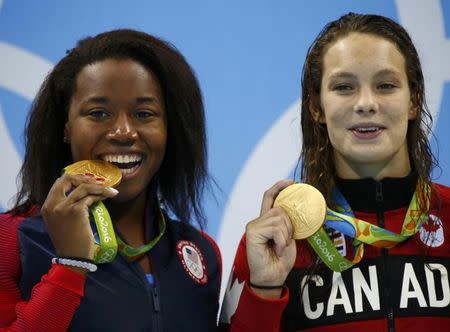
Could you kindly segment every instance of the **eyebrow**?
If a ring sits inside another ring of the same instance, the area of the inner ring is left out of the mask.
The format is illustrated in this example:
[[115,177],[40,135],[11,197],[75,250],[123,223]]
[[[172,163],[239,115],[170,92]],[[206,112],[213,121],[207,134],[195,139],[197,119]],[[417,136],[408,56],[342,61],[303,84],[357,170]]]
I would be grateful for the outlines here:
[[[107,104],[110,102],[110,99],[106,97],[102,96],[96,96],[88,98],[86,102],[90,103]],[[146,96],[142,97],[137,97],[135,100],[136,104],[151,103],[155,103],[158,101],[157,98],[156,98],[152,96]]]
[[86,102],[91,103],[107,104],[108,102],[108,98],[100,96],[94,96],[96,97],[91,97],[86,100]]
[[355,79],[356,77],[357,76],[349,72],[338,72],[329,76],[328,80],[339,79],[345,78],[350,79]]
[[394,75],[396,76],[402,74],[397,71],[398,70],[388,69],[384,69],[376,73],[375,77],[386,76],[390,75]]
[[[356,79],[354,78],[358,77],[350,72],[338,72],[329,76],[329,80],[338,79]],[[375,77],[379,77],[391,75],[395,75],[396,76],[401,74],[396,70],[390,69],[382,69],[375,74]]]
[[152,96],[146,96],[144,97],[138,97],[136,98],[136,102],[137,104],[148,103],[154,103],[158,102],[157,98],[156,98]]

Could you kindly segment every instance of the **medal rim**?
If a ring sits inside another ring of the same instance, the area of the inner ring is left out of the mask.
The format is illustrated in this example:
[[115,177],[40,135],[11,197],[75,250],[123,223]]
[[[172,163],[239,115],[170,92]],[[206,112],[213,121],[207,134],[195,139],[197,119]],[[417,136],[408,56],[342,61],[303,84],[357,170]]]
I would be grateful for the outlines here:
[[[122,174],[119,168],[113,164],[102,160],[81,160],[65,167],[64,171],[69,174],[76,175],[78,174],[83,175],[87,172],[91,172],[97,176],[102,177],[106,179],[104,183],[105,186],[114,187],[121,183],[122,178]],[[95,169],[96,168],[107,174],[98,174]]]
[[[293,234],[293,239],[306,239],[318,231],[325,221],[327,207],[325,199],[319,190],[311,185],[303,183],[295,183],[283,189],[276,198],[273,205],[275,207],[282,207],[288,215],[294,229]],[[309,202],[313,201],[315,204],[302,204],[302,211],[296,209],[298,201],[305,200],[305,196]],[[306,216],[304,220],[300,220],[295,216],[288,212],[291,210],[297,210],[300,215]],[[308,208],[305,213],[304,207]],[[305,228],[305,220],[307,226]]]

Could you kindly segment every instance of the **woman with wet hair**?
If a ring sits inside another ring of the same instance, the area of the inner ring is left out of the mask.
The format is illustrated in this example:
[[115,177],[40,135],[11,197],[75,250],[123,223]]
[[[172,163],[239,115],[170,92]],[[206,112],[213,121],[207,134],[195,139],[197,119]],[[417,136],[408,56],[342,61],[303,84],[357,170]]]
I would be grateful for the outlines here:
[[[303,68],[301,121],[303,144],[300,161],[301,181],[318,189],[326,202],[325,224],[306,239],[293,240],[294,235],[308,225],[308,217],[303,226],[293,226],[289,210],[274,204],[280,192],[294,184],[292,180],[282,180],[265,192],[259,217],[247,224],[245,235],[239,245],[221,315],[222,326],[232,331],[445,331],[450,323],[450,294],[448,272],[450,268],[450,188],[431,181],[431,170],[436,164],[428,142],[431,126],[431,117],[425,103],[424,80],[418,54],[408,34],[403,27],[387,17],[349,13],[326,25],[309,49]],[[310,207],[297,201],[301,214]]]
[[[114,30],[83,39],[55,66],[46,79],[33,103],[26,126],[26,152],[20,176],[21,184],[14,209],[0,216],[0,330],[26,331],[177,331],[189,326],[195,331],[211,331],[215,329],[220,285],[221,267],[220,253],[214,241],[203,231],[205,224],[201,202],[203,190],[208,183],[205,119],[201,92],[195,75],[183,56],[169,43],[142,32],[131,30]],[[109,178],[92,165],[109,165],[120,180],[120,184],[106,185]],[[101,252],[102,239],[109,245],[117,237],[117,246]],[[73,173],[75,163],[88,169]],[[113,226],[107,225],[109,215]],[[191,225],[195,219],[198,228]]]

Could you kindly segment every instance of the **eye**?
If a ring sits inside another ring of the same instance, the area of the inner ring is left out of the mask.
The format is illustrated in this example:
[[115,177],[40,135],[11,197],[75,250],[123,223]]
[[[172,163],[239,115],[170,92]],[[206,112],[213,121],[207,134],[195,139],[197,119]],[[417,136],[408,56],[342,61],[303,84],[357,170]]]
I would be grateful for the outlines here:
[[348,92],[353,90],[353,86],[351,84],[345,83],[341,83],[333,86],[332,89],[333,91],[344,92]]
[[93,118],[97,120],[103,119],[109,116],[109,115],[105,110],[99,109],[93,109],[88,112],[89,117]]
[[381,83],[383,84],[379,84],[377,88],[381,90],[390,90],[395,88],[397,86],[391,83]]
[[135,111],[135,114],[136,118],[144,120],[148,119],[154,116],[155,114],[155,112],[147,109],[139,109]]

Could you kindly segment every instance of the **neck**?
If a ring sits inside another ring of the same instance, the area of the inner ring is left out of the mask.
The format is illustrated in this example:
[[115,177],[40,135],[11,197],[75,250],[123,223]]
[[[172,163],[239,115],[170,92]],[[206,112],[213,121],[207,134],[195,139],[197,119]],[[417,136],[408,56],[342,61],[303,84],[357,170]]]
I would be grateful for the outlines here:
[[129,201],[121,202],[113,200],[109,200],[105,203],[107,207],[113,221],[115,227],[118,227],[121,232],[123,229],[134,228],[138,226],[142,226],[144,222],[147,203],[148,198],[146,193],[142,193],[134,199]]
[[121,202],[110,200],[106,204],[114,225],[115,230],[119,232],[124,240],[131,246],[136,247],[143,245],[145,242],[145,215],[148,198],[147,193],[143,193],[131,201]]
[[378,181],[388,177],[397,178],[404,177],[411,173],[411,166],[408,158],[389,160],[385,162],[373,163],[369,163],[355,162],[335,155],[335,160],[337,176],[343,179],[350,179],[348,180],[356,179],[371,178]]

